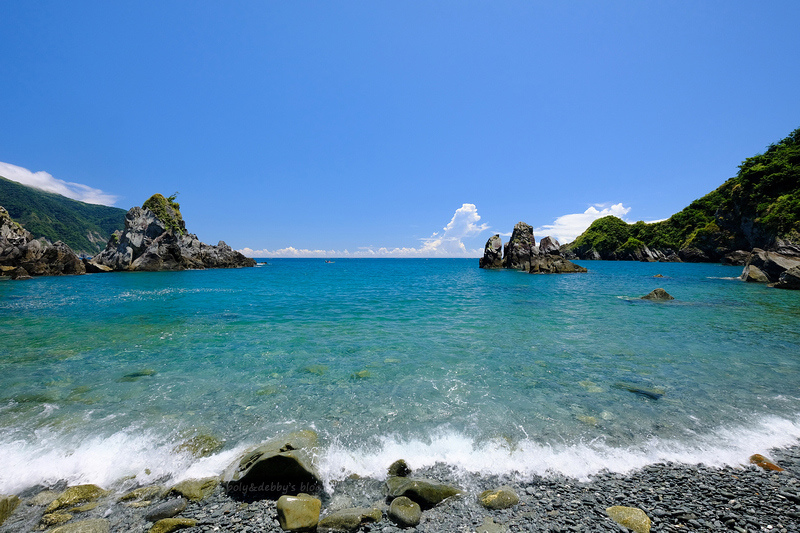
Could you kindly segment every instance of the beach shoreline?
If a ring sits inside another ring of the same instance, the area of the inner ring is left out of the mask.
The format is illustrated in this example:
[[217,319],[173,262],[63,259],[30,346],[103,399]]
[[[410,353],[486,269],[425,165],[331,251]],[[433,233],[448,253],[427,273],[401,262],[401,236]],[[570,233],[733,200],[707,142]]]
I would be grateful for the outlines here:
[[[792,446],[768,451],[765,455],[784,470],[779,472],[748,465],[724,468],[671,463],[654,464],[625,474],[603,472],[583,481],[561,475],[537,476],[521,479],[513,475],[484,475],[462,471],[443,463],[413,471],[410,477],[420,477],[459,487],[464,492],[422,512],[419,526],[403,529],[387,517],[388,504],[384,494],[384,480],[353,476],[333,483],[331,493],[318,495],[322,502],[322,517],[340,510],[361,507],[381,509],[383,518],[377,522],[364,524],[356,530],[387,533],[405,531],[434,532],[457,531],[484,533],[507,531],[628,531],[608,517],[606,509],[612,506],[634,507],[643,510],[652,522],[651,531],[759,531],[800,532],[800,446],[799,442]],[[184,509],[174,515],[185,522],[182,531],[189,533],[220,531],[242,532],[281,532],[274,500],[240,501],[226,494],[222,485],[217,485],[200,501],[187,501]],[[145,517],[158,507],[177,500],[175,494],[153,499],[151,503],[120,501],[121,494],[112,491],[93,504],[79,506],[64,512],[73,516],[64,527],[86,524],[102,528],[92,531],[149,532],[154,523]],[[33,488],[20,494],[20,504],[0,528],[0,533],[21,533],[31,531],[84,531],[80,529],[44,529],[41,522],[47,506],[46,494],[54,494],[67,487]],[[504,510],[491,510],[480,505],[478,494],[502,486],[510,487],[519,496],[519,503]]]

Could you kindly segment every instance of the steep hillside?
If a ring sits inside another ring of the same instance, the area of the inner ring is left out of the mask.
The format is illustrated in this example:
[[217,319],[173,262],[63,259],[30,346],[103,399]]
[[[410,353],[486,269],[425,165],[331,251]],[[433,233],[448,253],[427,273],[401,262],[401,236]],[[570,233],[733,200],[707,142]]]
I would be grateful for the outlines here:
[[645,246],[664,259],[679,252],[681,259],[689,261],[718,261],[730,252],[756,248],[775,249],[788,243],[800,244],[800,128],[781,141],[772,145],[762,154],[747,158],[740,166],[737,176],[729,179],[721,186],[664,221],[648,224],[641,222],[628,224],[613,216],[598,219],[572,243],[564,249],[583,259],[641,259],[638,254]]
[[39,190],[0,177],[0,206],[5,207],[11,217],[33,234],[35,238],[44,237],[53,242],[60,240],[64,242],[77,253],[92,255],[104,249],[107,241],[113,232],[123,228],[126,211],[119,208],[84,203],[70,199],[60,195]]

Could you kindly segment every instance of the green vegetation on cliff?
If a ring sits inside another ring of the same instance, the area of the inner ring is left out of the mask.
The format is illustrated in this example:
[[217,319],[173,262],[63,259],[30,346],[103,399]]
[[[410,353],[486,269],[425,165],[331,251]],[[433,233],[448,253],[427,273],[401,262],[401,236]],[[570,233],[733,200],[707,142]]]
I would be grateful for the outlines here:
[[674,250],[697,248],[710,259],[716,260],[726,253],[737,249],[768,248],[778,239],[798,240],[800,236],[800,128],[779,142],[772,145],[762,154],[747,158],[740,166],[737,176],[729,179],[722,185],[664,221],[647,224],[640,221],[630,225],[612,215],[598,219],[568,247],[581,256],[595,249],[604,259],[628,252],[639,246],[646,245],[649,249]]
[[157,193],[146,200],[142,207],[151,211],[171,230],[182,235],[185,231],[185,225],[180,210],[180,205],[175,201],[178,194],[177,192],[166,199],[162,194]]
[[84,253],[92,255],[105,248],[109,236],[115,231],[123,228],[126,211],[119,208],[85,203],[70,199],[60,195],[43,191],[0,177],[0,205],[6,208],[12,218],[33,234],[35,238],[44,237],[52,242],[63,241],[76,253]]

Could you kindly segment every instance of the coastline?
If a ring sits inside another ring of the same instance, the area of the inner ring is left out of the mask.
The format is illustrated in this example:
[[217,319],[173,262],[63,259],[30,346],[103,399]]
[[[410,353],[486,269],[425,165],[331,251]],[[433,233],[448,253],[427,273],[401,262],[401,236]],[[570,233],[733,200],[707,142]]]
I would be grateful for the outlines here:
[[[641,508],[652,522],[651,531],[759,531],[800,532],[800,441],[789,447],[770,450],[766,456],[784,470],[780,472],[765,470],[753,465],[722,468],[670,463],[653,464],[626,474],[601,473],[584,482],[560,475],[536,476],[522,480],[510,475],[498,476],[467,473],[442,463],[412,472],[411,478],[420,477],[459,487],[464,493],[423,512],[418,527],[401,528],[388,518],[383,479],[351,477],[334,483],[332,493],[319,495],[322,502],[322,517],[339,510],[358,507],[379,507],[383,512],[382,520],[352,530],[392,533],[403,531],[435,532],[456,531],[487,533],[506,531],[628,531],[608,517],[606,508],[617,505]],[[212,493],[198,501],[190,501],[175,517],[184,520],[183,532],[194,533],[217,531],[244,532],[281,532],[274,500],[239,501],[229,496],[217,484]],[[162,499],[154,498],[151,503],[120,501],[121,493],[112,490],[94,503],[71,509],[72,519],[65,523],[75,528],[83,523],[108,531],[149,532],[154,524],[145,517],[167,501],[176,502],[175,495]],[[36,487],[20,493],[21,503],[0,528],[0,533],[21,533],[43,529],[40,524],[50,492],[44,487]],[[519,497],[519,504],[505,510],[490,510],[479,504],[478,495],[483,491],[496,489],[501,486],[510,486]],[[84,531],[79,528],[60,531]]]

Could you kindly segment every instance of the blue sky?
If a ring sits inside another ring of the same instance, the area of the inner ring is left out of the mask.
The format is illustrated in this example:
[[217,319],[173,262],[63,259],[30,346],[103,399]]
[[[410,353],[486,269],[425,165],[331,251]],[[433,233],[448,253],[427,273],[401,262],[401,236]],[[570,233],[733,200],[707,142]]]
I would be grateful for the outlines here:
[[476,256],[492,233],[509,233],[518,220],[533,225],[538,239],[548,233],[568,242],[597,216],[612,212],[629,221],[664,219],[736,174],[738,164],[800,126],[800,61],[797,56],[800,2],[677,1],[345,2],[97,2],[31,1],[0,2],[0,175],[126,209],[143,203],[152,193],[177,193],[188,228],[206,243],[221,240],[255,255]]

